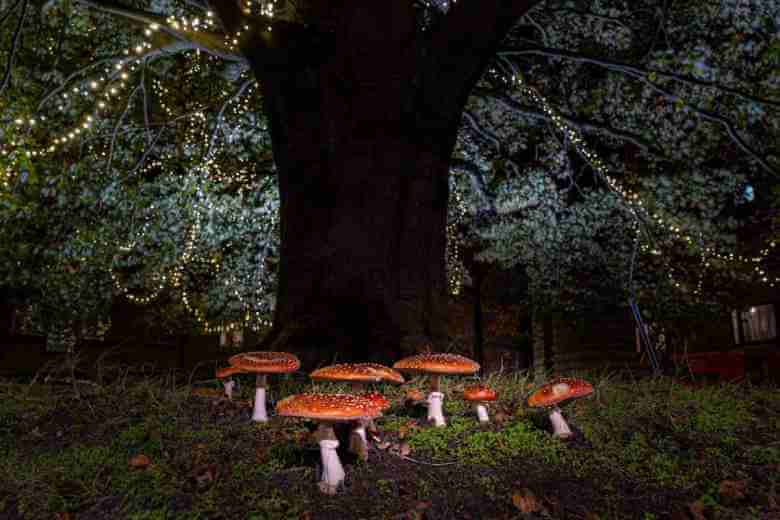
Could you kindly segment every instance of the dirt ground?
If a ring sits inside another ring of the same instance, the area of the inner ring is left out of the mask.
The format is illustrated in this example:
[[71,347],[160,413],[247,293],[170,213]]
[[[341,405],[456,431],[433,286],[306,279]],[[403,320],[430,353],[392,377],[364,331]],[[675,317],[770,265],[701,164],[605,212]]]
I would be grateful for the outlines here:
[[[252,424],[248,391],[232,402],[220,397],[215,384],[195,395],[192,388],[164,389],[148,383],[124,390],[84,387],[76,397],[69,385],[36,388],[22,397],[23,385],[4,385],[0,414],[0,519],[210,518],[391,519],[620,518],[694,520],[717,518],[780,519],[780,500],[777,493],[780,463],[780,398],[776,389],[694,389],[672,383],[648,383],[640,398],[623,397],[618,404],[606,404],[605,397],[624,393],[637,383],[603,382],[599,397],[565,409],[578,435],[566,442],[551,438],[547,416],[522,408],[523,394],[511,389],[531,387],[516,378],[511,382],[495,381],[505,395],[491,411],[493,423],[482,427],[471,409],[454,396],[445,401],[449,425],[440,429],[427,424],[423,408],[404,402],[404,388],[386,389],[394,405],[377,421],[378,431],[373,435],[367,463],[347,452],[346,431],[341,432],[340,456],[347,472],[345,484],[334,497],[321,494],[316,484],[322,467],[311,421],[273,417],[268,424]],[[722,401],[741,412],[729,419],[718,415]],[[148,456],[147,464],[131,468],[131,460],[140,455]],[[278,393],[288,393],[301,383],[291,382]],[[455,384],[447,390],[452,397],[462,388]]]

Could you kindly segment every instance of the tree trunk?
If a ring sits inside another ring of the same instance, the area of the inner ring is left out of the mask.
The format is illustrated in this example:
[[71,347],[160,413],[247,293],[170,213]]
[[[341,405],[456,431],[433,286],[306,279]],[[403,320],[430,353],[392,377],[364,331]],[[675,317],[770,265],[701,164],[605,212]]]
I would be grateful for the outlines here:
[[331,47],[323,61],[270,75],[267,68],[261,71],[266,115],[270,121],[281,201],[281,251],[274,327],[260,347],[296,352],[308,366],[339,360],[370,360],[388,362],[423,347],[443,348],[446,340],[446,294],[445,251],[449,161],[458,125],[428,118],[425,125],[419,124],[415,84],[415,23],[411,5],[387,1],[384,16],[377,17],[377,6],[350,10],[351,17],[327,44]]

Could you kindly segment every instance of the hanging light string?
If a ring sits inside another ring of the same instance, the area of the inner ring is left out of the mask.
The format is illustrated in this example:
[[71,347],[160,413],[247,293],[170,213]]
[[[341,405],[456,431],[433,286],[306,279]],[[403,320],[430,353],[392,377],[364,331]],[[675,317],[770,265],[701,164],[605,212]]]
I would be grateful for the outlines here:
[[[684,233],[679,225],[658,211],[650,215],[638,193],[621,186],[616,178],[612,176],[604,163],[595,152],[591,151],[577,129],[567,124],[545,98],[524,80],[522,73],[514,69],[510,82],[538,105],[548,117],[559,132],[563,133],[598,175],[604,179],[611,190],[619,195],[628,206],[638,223],[652,222],[671,234],[677,239],[693,247],[697,247],[702,258],[700,265],[705,268],[711,266],[711,258],[726,263],[753,264],[752,272],[763,282],[774,288],[780,277],[770,277],[760,265],[777,245],[772,240],[767,247],[760,250],[759,256],[747,257],[718,251],[715,246],[706,246],[702,233],[697,241],[689,233]],[[702,284],[700,280],[694,292],[700,295]],[[645,252],[652,252],[649,246],[642,244],[641,249]],[[673,281],[675,286],[680,287],[680,282]],[[700,271],[700,277],[704,275]],[[669,277],[673,279],[671,272]]]

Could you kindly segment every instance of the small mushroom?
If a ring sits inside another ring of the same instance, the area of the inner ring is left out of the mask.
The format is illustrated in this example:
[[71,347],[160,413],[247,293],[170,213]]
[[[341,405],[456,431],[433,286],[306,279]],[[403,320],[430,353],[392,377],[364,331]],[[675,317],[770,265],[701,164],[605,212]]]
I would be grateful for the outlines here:
[[428,404],[428,420],[433,422],[438,427],[445,426],[446,422],[443,413],[443,400],[444,394],[439,391],[439,377],[443,375],[470,375],[480,370],[480,365],[471,359],[456,354],[438,353],[424,353],[405,358],[395,363],[393,368],[403,372],[418,373],[426,373],[431,375],[430,393],[427,398]]
[[488,423],[490,422],[486,403],[495,401],[497,396],[495,391],[487,386],[479,385],[474,385],[465,388],[463,396],[464,400],[472,402],[478,417],[480,423]]
[[237,374],[243,372],[241,370],[235,367],[225,367],[216,370],[216,377],[223,381],[224,388],[224,392],[226,396],[229,400],[232,400],[232,395],[236,382],[232,379],[232,375]]
[[346,476],[336,450],[339,445],[332,424],[340,422],[348,422],[373,418],[382,414],[379,409],[370,399],[349,394],[324,394],[310,393],[289,396],[276,404],[277,415],[283,416],[307,418],[319,422],[316,434],[320,448],[323,471],[319,487],[321,492],[330,495],[334,495]]
[[527,402],[530,407],[551,408],[549,417],[553,427],[553,436],[560,439],[568,439],[574,435],[564,418],[558,405],[574,401],[579,398],[588,396],[593,393],[593,386],[582,379],[568,378],[559,378],[548,382],[541,386],[529,396]]
[[228,359],[228,363],[234,368],[242,372],[256,373],[256,388],[252,419],[256,422],[268,422],[266,407],[266,390],[267,382],[266,378],[267,374],[289,373],[298,370],[300,366],[300,360],[292,354],[281,352],[257,351],[243,353],[232,356]]
[[[342,363],[319,368],[310,374],[311,379],[323,381],[346,382],[350,383],[353,390],[357,392],[365,385],[373,383],[388,382],[399,384],[404,383],[404,378],[398,371],[380,364],[372,363]],[[366,428],[374,428],[373,421],[368,419],[357,421],[350,435],[350,452],[357,454],[362,461],[368,460],[368,446],[366,432]],[[380,394],[364,394],[364,396],[371,395],[381,398],[385,410],[390,403]]]

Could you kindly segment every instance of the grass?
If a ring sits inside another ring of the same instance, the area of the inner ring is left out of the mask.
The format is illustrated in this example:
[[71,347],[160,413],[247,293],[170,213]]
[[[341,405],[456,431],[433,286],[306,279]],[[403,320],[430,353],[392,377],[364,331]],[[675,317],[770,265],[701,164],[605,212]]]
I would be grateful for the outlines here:
[[[486,382],[498,390],[499,401],[491,406],[492,424],[479,425],[473,409],[457,396],[471,380],[445,377],[442,382],[448,426],[437,429],[426,424],[424,408],[403,404],[408,387],[425,388],[424,378],[400,387],[380,388],[394,404],[377,422],[383,442],[375,445],[366,464],[345,453],[346,487],[333,498],[318,493],[319,454],[308,422],[273,417],[269,424],[252,424],[247,400],[253,395],[252,379],[247,375],[234,402],[191,395],[192,386],[173,377],[135,379],[125,376],[97,385],[48,385],[40,382],[0,381],[0,518],[42,519],[69,512],[70,518],[187,519],[238,518],[513,518],[532,517],[608,519],[694,518],[694,509],[709,518],[780,518],[780,390],[771,386],[727,385],[693,386],[672,378],[636,379],[607,374],[581,374],[595,386],[595,395],[565,408],[563,413],[579,435],[571,442],[552,439],[547,415],[524,407],[524,399],[535,385],[524,373],[488,377]],[[271,382],[270,399],[302,391],[349,391],[340,385],[313,385],[302,376]],[[129,459],[143,453],[153,462],[143,470],[130,467]],[[203,381],[194,384],[219,389],[217,381]],[[521,499],[531,492],[536,502]]]

